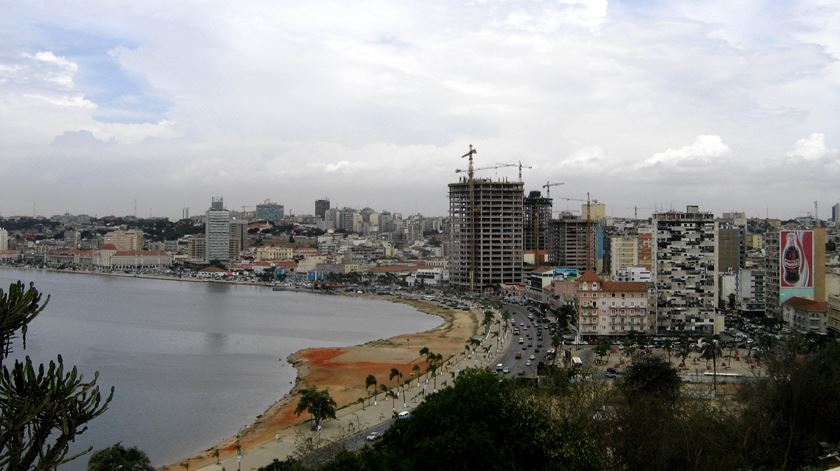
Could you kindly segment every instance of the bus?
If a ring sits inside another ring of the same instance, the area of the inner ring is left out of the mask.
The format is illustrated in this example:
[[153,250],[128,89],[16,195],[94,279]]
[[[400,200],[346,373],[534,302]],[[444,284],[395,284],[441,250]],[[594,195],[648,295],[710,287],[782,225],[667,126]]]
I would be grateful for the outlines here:
[[573,368],[579,368],[583,366],[583,363],[580,357],[574,356],[571,360]]

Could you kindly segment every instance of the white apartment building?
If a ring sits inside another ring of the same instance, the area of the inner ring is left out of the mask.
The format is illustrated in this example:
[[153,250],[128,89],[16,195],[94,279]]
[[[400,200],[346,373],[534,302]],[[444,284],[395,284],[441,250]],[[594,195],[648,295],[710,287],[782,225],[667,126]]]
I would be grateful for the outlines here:
[[211,206],[206,213],[206,226],[205,230],[206,246],[206,262],[210,262],[215,260],[225,262],[231,260],[230,240],[231,238],[230,224],[231,220],[230,213],[223,205],[223,198],[219,197],[214,197],[211,202]]
[[742,269],[738,271],[737,284],[737,288],[736,292],[738,309],[743,312],[759,312],[763,313],[765,309],[765,271],[753,269]]
[[651,283],[653,280],[653,275],[651,271],[642,266],[628,266],[618,271],[614,277],[614,280],[622,282],[634,282]]
[[685,212],[671,211],[654,215],[655,229],[653,245],[654,277],[657,308],[657,330],[662,333],[688,332],[698,334],[714,334],[723,329],[723,320],[716,310],[718,305],[717,256],[717,224],[712,213],[699,211],[698,206],[688,206]]

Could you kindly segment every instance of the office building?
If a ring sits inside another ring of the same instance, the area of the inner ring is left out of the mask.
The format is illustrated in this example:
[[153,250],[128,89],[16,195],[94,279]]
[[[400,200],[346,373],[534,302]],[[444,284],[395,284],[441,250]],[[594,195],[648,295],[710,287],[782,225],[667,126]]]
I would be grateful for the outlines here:
[[523,224],[524,250],[545,250],[548,231],[552,213],[552,199],[543,197],[539,191],[531,191],[528,196],[524,199],[524,215]]
[[226,262],[231,260],[230,242],[231,236],[231,229],[230,225],[231,221],[230,212],[224,208],[223,198],[219,197],[214,197],[211,201],[211,206],[206,213],[206,225],[205,229],[206,247],[206,262],[217,261]]
[[653,249],[655,290],[657,306],[657,330],[661,333],[687,332],[693,334],[714,334],[723,328],[722,321],[716,313],[718,293],[716,270],[717,254],[716,234],[717,225],[712,214],[707,212],[700,212],[698,206],[688,206],[686,212],[673,211],[654,214],[655,228]]
[[256,214],[256,218],[260,220],[265,220],[279,225],[284,219],[284,205],[272,202],[266,199],[263,203],[257,204],[255,208]]
[[449,258],[450,284],[455,287],[477,291],[496,290],[503,284],[518,283],[522,281],[523,252],[523,182],[494,181],[480,178],[470,182],[466,179],[449,184],[450,218],[451,225]]
[[325,220],[326,215],[326,211],[330,209],[330,201],[327,199],[320,199],[315,201],[315,216]]

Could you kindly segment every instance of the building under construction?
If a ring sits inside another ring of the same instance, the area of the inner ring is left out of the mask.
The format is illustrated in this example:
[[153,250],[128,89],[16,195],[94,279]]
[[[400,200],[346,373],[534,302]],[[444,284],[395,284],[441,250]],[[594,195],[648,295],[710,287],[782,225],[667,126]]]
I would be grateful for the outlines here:
[[546,250],[548,229],[552,213],[552,199],[542,196],[539,191],[531,191],[528,196],[524,199],[524,219],[523,223],[524,245],[524,250]]
[[522,182],[495,181],[481,178],[462,178],[459,182],[449,184],[450,216],[451,227],[449,261],[450,283],[453,287],[475,291],[496,290],[502,284],[521,282],[523,259],[523,205],[524,195]]

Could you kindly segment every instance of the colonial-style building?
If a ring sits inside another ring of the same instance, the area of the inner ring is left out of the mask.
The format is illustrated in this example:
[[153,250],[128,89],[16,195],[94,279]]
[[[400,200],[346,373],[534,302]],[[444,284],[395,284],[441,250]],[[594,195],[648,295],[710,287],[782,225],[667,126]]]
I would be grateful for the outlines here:
[[587,272],[577,279],[578,331],[581,338],[590,338],[624,336],[631,332],[649,334],[654,333],[655,321],[651,304],[651,292],[648,284],[637,282],[617,282],[604,280],[591,272]]

